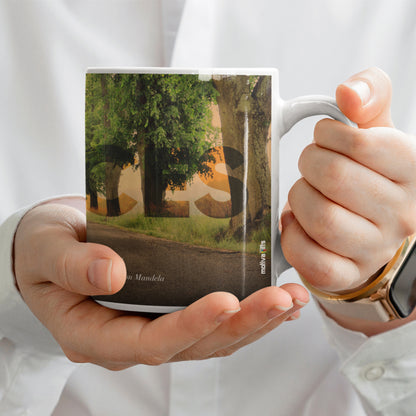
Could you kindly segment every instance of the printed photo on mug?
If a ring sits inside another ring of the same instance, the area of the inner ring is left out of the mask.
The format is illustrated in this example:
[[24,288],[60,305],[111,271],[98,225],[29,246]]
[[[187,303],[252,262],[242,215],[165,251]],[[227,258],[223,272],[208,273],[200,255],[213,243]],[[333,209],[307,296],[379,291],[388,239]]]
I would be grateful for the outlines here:
[[164,68],[92,68],[87,71],[85,119],[87,241],[105,244],[113,249],[125,260],[128,280],[122,290],[112,296],[96,296],[95,301],[112,308],[134,311],[164,313],[181,309],[210,292],[227,291],[242,299],[260,288],[276,284],[279,274],[288,267],[281,250],[278,223],[279,201],[279,140],[292,126],[305,117],[324,114],[351,125],[338,108],[333,98],[319,95],[306,96],[284,101],[279,97],[278,69],[186,69]]
[[187,72],[149,69],[132,71],[91,70],[86,76],[86,163],[87,241],[109,245],[125,260],[127,268],[127,281],[122,290],[115,295],[95,297],[97,301],[108,306],[122,309],[161,312],[176,310],[213,291],[229,291],[242,298],[271,283],[272,225],[271,145],[272,125],[272,82],[273,70],[242,73]]

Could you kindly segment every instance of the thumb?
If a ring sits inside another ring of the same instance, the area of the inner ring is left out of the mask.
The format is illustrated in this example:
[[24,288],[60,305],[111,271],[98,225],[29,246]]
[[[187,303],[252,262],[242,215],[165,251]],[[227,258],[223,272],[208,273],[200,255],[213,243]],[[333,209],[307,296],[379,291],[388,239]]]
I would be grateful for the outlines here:
[[16,278],[19,288],[51,282],[70,292],[85,295],[103,295],[117,292],[125,284],[126,270],[124,262],[120,256],[111,249],[103,245],[83,242],[85,235],[85,217],[76,209],[68,206],[55,204],[48,204],[36,207],[27,213],[22,220],[15,235],[15,268]]
[[336,97],[337,103],[341,111],[351,120],[357,123],[359,128],[382,127],[393,127],[390,110],[392,90],[390,78],[380,68],[372,67],[353,76],[339,86],[336,91]]
[[54,268],[55,274],[51,276],[51,280],[58,285],[67,290],[76,293],[86,295],[107,295],[115,293],[121,289],[125,282],[126,274],[126,270],[124,262],[114,251],[107,247],[102,245],[68,240],[57,245],[60,250],[55,251],[55,264]]

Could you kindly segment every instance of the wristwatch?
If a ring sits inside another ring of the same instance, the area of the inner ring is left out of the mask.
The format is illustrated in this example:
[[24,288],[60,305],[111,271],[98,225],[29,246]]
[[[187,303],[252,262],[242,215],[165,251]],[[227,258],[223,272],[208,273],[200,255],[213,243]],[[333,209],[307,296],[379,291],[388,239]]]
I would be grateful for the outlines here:
[[405,240],[391,261],[377,274],[362,286],[351,291],[333,293],[317,289],[312,286],[301,276],[302,281],[327,312],[355,318],[372,321],[385,322],[406,317],[412,312],[416,305],[416,233]]

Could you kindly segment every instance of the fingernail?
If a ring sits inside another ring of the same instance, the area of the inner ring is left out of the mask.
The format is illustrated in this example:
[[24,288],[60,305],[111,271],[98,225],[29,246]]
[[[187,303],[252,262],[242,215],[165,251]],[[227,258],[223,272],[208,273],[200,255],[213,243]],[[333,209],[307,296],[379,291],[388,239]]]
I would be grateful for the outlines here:
[[293,306],[293,304],[288,307],[284,307],[280,305],[275,305],[268,311],[267,316],[269,320],[273,319],[277,317],[290,310]]
[[295,313],[291,315],[285,320],[287,321],[291,321],[299,319],[300,315],[300,313]]
[[242,309],[240,308],[233,310],[228,310],[224,311],[218,315],[216,319],[216,323],[221,323],[228,319],[237,313]]
[[343,84],[345,85],[349,88],[354,90],[358,95],[360,97],[362,106],[364,106],[370,101],[371,95],[371,90],[369,86],[365,81],[359,80],[355,80],[353,81],[347,81],[347,82]]
[[106,259],[100,259],[94,261],[89,265],[88,272],[88,279],[91,284],[98,289],[103,290],[107,292],[111,292],[111,278],[112,264],[112,260]]
[[308,303],[306,302],[300,301],[299,299],[295,299],[293,300],[294,304],[296,304],[298,306],[302,307],[306,305]]

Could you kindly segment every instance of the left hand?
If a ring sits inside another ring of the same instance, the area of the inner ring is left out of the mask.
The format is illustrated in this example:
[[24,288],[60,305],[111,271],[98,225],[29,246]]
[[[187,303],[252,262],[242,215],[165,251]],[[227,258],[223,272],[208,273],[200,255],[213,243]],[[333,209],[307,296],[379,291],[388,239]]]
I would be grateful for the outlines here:
[[17,286],[28,307],[51,333],[70,360],[83,363],[90,362],[112,370],[120,370],[137,364],[156,365],[175,361],[198,360],[229,355],[262,337],[286,321],[297,318],[301,309],[309,300],[308,292],[300,285],[291,283],[285,284],[280,287],[271,286],[261,289],[239,302],[233,294],[224,292],[210,293],[182,310],[161,316],[153,320],[136,314],[105,308],[91,299],[90,295],[109,295],[121,289],[126,280],[126,269],[122,258],[110,248],[99,244],[86,243],[85,215],[81,213],[86,202],[80,198],[62,198],[39,205],[27,212],[20,222],[15,235],[14,248],[14,268]]
[[282,248],[288,262],[312,285],[322,290],[337,291],[352,289],[361,285],[391,259],[405,238],[416,231],[416,139],[394,128],[390,115],[391,83],[386,74],[377,68],[371,68],[354,76],[338,87],[336,96],[338,105],[343,113],[358,125],[358,129],[347,126],[337,121],[326,119],[317,123],[314,134],[314,142],[305,148],[299,160],[299,168],[302,175],[289,192],[289,208],[282,213]]

